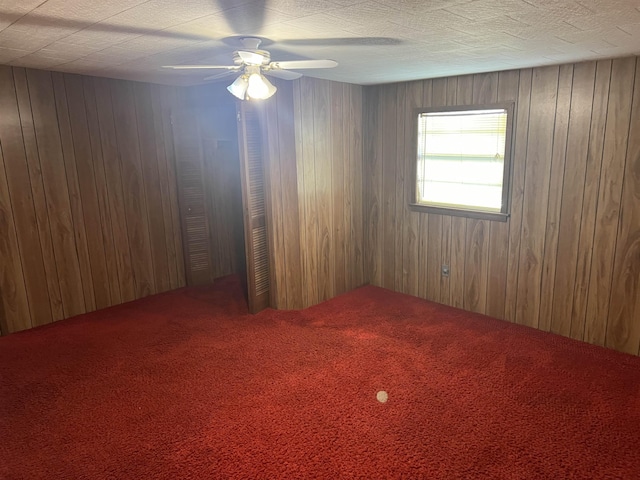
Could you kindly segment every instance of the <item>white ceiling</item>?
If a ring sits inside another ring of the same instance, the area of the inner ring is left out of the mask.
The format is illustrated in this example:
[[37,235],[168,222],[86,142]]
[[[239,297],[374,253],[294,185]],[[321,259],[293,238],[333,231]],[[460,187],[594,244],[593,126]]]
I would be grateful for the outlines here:
[[276,60],[329,58],[340,62],[336,69],[306,71],[310,76],[360,84],[373,84],[622,56],[640,53],[640,0],[231,0],[0,0],[0,64],[173,84],[195,84],[214,72],[203,71],[185,72],[160,69],[165,64],[196,63],[232,64],[231,55],[240,45],[236,36],[258,35],[267,39],[265,46]]

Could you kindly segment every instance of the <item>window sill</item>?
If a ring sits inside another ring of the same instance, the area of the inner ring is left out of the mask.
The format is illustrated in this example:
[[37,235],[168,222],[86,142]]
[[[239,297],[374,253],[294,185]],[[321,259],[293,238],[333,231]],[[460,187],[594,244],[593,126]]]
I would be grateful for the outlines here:
[[409,206],[411,210],[418,212],[454,216],[501,222],[506,222],[509,217],[509,213],[487,212],[441,207],[429,206],[420,204],[410,203]]

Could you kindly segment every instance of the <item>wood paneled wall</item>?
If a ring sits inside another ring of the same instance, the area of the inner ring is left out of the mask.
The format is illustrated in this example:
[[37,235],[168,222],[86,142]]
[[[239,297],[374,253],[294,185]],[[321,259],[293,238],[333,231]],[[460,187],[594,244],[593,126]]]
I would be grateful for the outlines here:
[[265,143],[268,149],[267,175],[269,198],[269,232],[272,251],[272,305],[278,308],[303,308],[336,296],[364,283],[364,236],[362,218],[363,202],[362,117],[362,87],[304,77],[294,82],[277,82],[278,92],[265,106]]
[[184,268],[175,177],[172,133],[169,114],[176,99],[176,88],[8,67],[0,67],[0,290],[2,297],[0,328],[4,334],[40,325],[184,285]]
[[[278,83],[279,93],[265,104],[266,173],[274,307],[299,308],[315,304],[369,281],[384,287],[638,355],[640,346],[640,135],[640,63],[636,57],[612,60],[438,79],[365,88],[309,78]],[[0,294],[0,327],[5,334],[184,285],[185,279],[170,111],[191,107],[209,95],[205,89],[182,89],[0,66]],[[414,212],[408,209],[408,172],[415,160],[410,142],[414,107],[489,103],[500,101],[516,101],[509,221],[497,222]],[[442,263],[450,266],[450,277],[439,275]],[[197,120],[208,128],[215,119],[204,117]],[[207,168],[212,180],[219,177],[211,163]],[[210,237],[219,240],[220,231],[212,227]],[[236,246],[237,238],[230,236],[224,241]]]
[[[446,78],[365,88],[366,273],[373,284],[626,352],[639,354],[640,342],[640,134],[640,61],[630,58]],[[414,107],[492,103],[500,101],[516,101],[511,190],[511,215],[506,223],[413,212],[407,208],[409,197],[408,173],[415,160],[410,142]],[[450,277],[442,277],[440,271],[442,264],[450,265]]]

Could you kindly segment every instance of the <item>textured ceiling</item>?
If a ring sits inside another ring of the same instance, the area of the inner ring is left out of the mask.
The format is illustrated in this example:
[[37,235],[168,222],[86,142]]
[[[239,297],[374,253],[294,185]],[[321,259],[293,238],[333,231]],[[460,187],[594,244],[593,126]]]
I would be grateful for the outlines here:
[[305,71],[310,76],[360,84],[373,84],[622,56],[640,53],[640,0],[330,0],[0,0],[0,64],[173,84],[195,84],[214,71],[163,71],[161,65],[187,63],[231,64],[232,52],[240,47],[238,36],[257,35],[267,39],[264,46],[275,60],[330,58],[340,62],[336,69]]

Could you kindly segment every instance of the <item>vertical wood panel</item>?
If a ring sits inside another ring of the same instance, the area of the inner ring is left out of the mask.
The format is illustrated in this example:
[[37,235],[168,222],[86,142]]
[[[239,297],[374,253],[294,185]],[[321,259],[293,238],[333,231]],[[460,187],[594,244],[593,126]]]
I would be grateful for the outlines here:
[[81,206],[82,217],[77,219],[76,230],[84,231],[86,236],[87,254],[90,268],[89,277],[95,302],[95,308],[105,308],[113,303],[111,299],[105,254],[105,243],[102,238],[100,213],[93,161],[93,154],[89,134],[82,80],[81,76],[67,75],[61,78],[65,83],[70,126],[71,130],[79,196],[77,200]]
[[280,147],[280,171],[282,187],[283,227],[286,239],[285,244],[285,276],[287,296],[287,308],[292,309],[304,307],[302,295],[303,285],[299,280],[302,276],[299,213],[295,148],[294,97],[293,85],[289,82],[282,82],[278,87],[277,107],[278,125],[278,140]]
[[545,218],[538,211],[547,212],[548,197],[541,192],[548,192],[553,140],[553,121],[556,109],[559,71],[558,67],[547,67],[534,70],[531,93],[531,106],[529,122],[529,141],[527,145],[527,161],[525,173],[525,185],[523,207],[516,313],[516,323],[537,327],[539,319],[540,282],[544,252]]
[[[3,302],[0,302],[0,336],[4,335],[8,330],[8,324]],[[0,283],[0,298],[1,298],[2,293],[1,286],[2,284]],[[2,281],[0,278],[0,282],[1,282]],[[1,264],[4,265],[4,263]],[[1,157],[1,152],[0,155]]]
[[451,220],[451,232],[452,238],[450,268],[450,305],[459,308],[464,308],[465,288],[465,277],[466,231],[467,223],[464,218],[454,216]]
[[426,243],[427,253],[426,292],[425,297],[429,300],[436,301],[440,301],[440,288],[442,249],[442,223],[443,219],[442,215],[433,214],[429,214],[427,221]]
[[330,82],[313,80],[314,88],[314,165],[316,200],[316,205],[318,224],[318,275],[317,279],[319,292],[319,300],[323,301],[334,296],[335,288],[335,280],[332,274],[335,267],[335,252],[332,247],[333,239],[333,221],[331,213],[332,197],[331,129],[330,120],[331,109],[330,100]]
[[[295,167],[297,184],[297,188],[299,199],[297,199],[299,216],[300,254],[300,259],[301,279],[309,278],[310,270],[309,256],[304,253],[307,243],[307,215],[306,210],[307,206],[305,173],[303,160],[305,139],[303,135],[302,100],[302,82],[294,82],[292,96],[293,94],[293,113],[294,133],[295,155]],[[301,296],[301,301],[302,305],[309,305],[311,297],[310,292],[310,287],[302,289]]]
[[100,129],[94,85],[92,79],[84,77],[82,81],[84,93],[86,114],[92,155],[99,209],[99,228],[101,232],[101,241],[104,246],[104,254],[108,280],[108,289],[112,305],[122,303],[117,261],[117,255],[112,228],[111,229],[112,219],[109,204],[109,194],[110,186],[107,182],[100,135]]
[[407,102],[407,84],[401,84],[397,86],[395,102],[398,110],[396,115],[395,136],[396,150],[393,161],[395,165],[395,196],[394,200],[395,206],[394,216],[396,220],[396,227],[394,231],[395,236],[394,241],[394,290],[402,290],[405,269],[403,265],[403,234],[405,230],[404,223],[406,219],[405,211],[407,206],[405,179],[408,178],[406,174],[405,149],[407,147],[404,142],[405,130],[405,121],[407,121],[407,115],[403,115],[401,111],[405,106]]
[[170,208],[164,210],[170,215],[171,221],[164,224],[172,224],[172,239],[167,239],[169,259],[175,262],[176,277],[172,286],[174,288],[185,285],[185,273],[183,255],[182,235],[180,224],[179,207],[177,189],[176,163],[171,124],[171,111],[178,108],[178,96],[175,88],[155,86],[154,98],[160,103],[160,110],[162,118],[161,125],[166,165],[168,202]]
[[20,256],[9,190],[7,182],[4,156],[0,149],[0,227],[3,233],[0,237],[0,290],[3,307],[0,316],[0,329],[3,334],[31,327],[31,317]]
[[[2,235],[17,236],[17,245],[20,245],[20,252],[15,251],[16,261],[21,261],[21,267],[24,271],[24,285],[31,309],[31,319],[27,315],[23,320],[25,326],[46,324],[52,322],[52,310],[49,298],[48,287],[43,256],[40,244],[39,233],[23,137],[20,128],[20,120],[12,70],[7,67],[0,67],[0,74],[0,142],[3,156],[11,161],[6,162],[1,173],[5,175],[6,189],[4,194],[5,204],[3,213],[6,219],[3,223]],[[6,268],[15,271],[15,266],[8,262]],[[5,244],[4,250],[9,252],[9,244]],[[9,214],[12,218],[9,222]]]
[[154,292],[156,288],[149,230],[149,221],[139,142],[133,86],[129,82],[117,81],[111,84],[116,135],[120,154],[120,164],[123,188],[126,221],[131,255],[131,261],[134,274],[136,296],[140,297],[148,295]]
[[153,127],[155,143],[155,153],[156,155],[160,190],[159,193],[161,201],[160,205],[161,211],[165,217],[163,222],[164,232],[164,244],[166,251],[167,262],[168,288],[175,288],[181,284],[178,279],[177,262],[183,263],[182,259],[178,259],[176,253],[176,246],[174,242],[174,221],[177,225],[178,221],[174,220],[171,201],[170,184],[176,180],[170,173],[167,163],[168,152],[167,152],[165,135],[163,123],[163,117],[171,114],[164,111],[161,99],[164,92],[161,86],[155,85],[150,85],[151,101],[151,113],[153,120]]
[[383,91],[381,87],[373,87],[368,89],[365,105],[365,118],[364,122],[366,134],[364,140],[364,155],[367,160],[367,166],[365,182],[366,188],[365,236],[366,242],[365,259],[366,279],[374,285],[382,285],[382,273],[381,269],[382,255],[382,225],[380,219],[380,196],[382,188],[382,133],[381,129],[382,115],[381,107],[383,96]]
[[591,117],[591,122],[586,163],[586,169],[580,225],[576,274],[573,286],[574,293],[571,314],[571,327],[570,334],[572,338],[582,340],[584,336],[585,313],[588,293],[588,285],[592,262],[592,251],[602,159],[611,74],[612,61],[607,61],[597,61],[593,109]]
[[[415,260],[419,258],[419,236],[420,214],[408,208],[412,187],[409,182],[405,182],[403,193],[404,219],[403,238],[403,257],[402,261],[403,275],[403,284],[402,291],[418,296],[419,292],[418,266]],[[423,82],[412,82],[407,85],[406,100],[404,107],[404,125],[403,140],[405,147],[405,156],[400,158],[404,163],[406,172],[415,167],[415,160],[417,152],[414,154],[412,126],[414,121],[414,109],[422,105],[423,91]],[[405,178],[410,178],[407,174]]]
[[514,152],[513,171],[511,181],[510,215],[509,224],[509,245],[507,261],[507,277],[505,297],[505,319],[514,322],[516,321],[516,302],[519,271],[519,265],[521,242],[521,232],[525,183],[525,168],[527,161],[527,146],[529,134],[529,121],[531,101],[531,95],[532,69],[520,70],[520,78],[514,130]]
[[395,244],[397,227],[395,205],[396,198],[395,194],[396,182],[396,134],[397,100],[394,87],[382,87],[381,120],[382,155],[381,160],[382,189],[380,193],[381,207],[380,224],[384,226],[382,230],[382,248],[380,269],[382,270],[381,287],[393,289],[395,281]]
[[52,241],[65,316],[69,317],[86,312],[85,293],[83,289],[83,280],[81,275],[73,221],[63,153],[51,75],[47,72],[28,70],[27,77],[36,136],[52,234]]
[[84,221],[84,206],[81,195],[71,129],[66,92],[64,84],[64,78],[62,74],[53,72],[52,76],[59,132],[62,149],[62,156],[64,163],[73,223],[73,231],[75,238],[75,247],[82,280],[82,289],[84,293],[85,308],[89,311],[95,310],[96,304],[89,253],[89,247],[86,232],[87,228]]
[[358,111],[354,111],[354,97],[353,88],[347,84],[343,84],[343,94],[346,105],[344,116],[342,120],[347,128],[344,134],[344,158],[346,159],[345,174],[343,179],[343,183],[346,206],[344,214],[345,244],[345,288],[347,292],[358,285],[356,278],[356,237],[355,224],[362,221],[364,212],[362,210],[359,215],[354,210],[356,209],[355,170],[355,161],[354,157],[353,144],[356,140],[353,127],[355,118],[362,120],[363,114],[362,110]]
[[[52,316],[52,320],[58,320],[65,317],[53,244],[52,233],[50,224],[38,149],[30,102],[30,98],[25,69],[15,68],[13,69],[19,114],[19,122],[15,127],[21,126],[22,135],[30,179],[40,243],[44,265]],[[18,132],[16,127],[15,134],[18,142],[20,141]],[[5,142],[11,140],[5,138]]]
[[619,218],[618,233],[611,290],[609,317],[606,332],[606,346],[632,354],[640,354],[640,203],[640,135],[636,132],[640,132],[640,63],[636,59],[635,84],[631,117],[629,142],[626,153],[626,164],[623,177],[623,187],[621,207]]
[[539,298],[540,307],[538,328],[549,332],[551,324],[551,313],[554,295],[554,285],[557,253],[562,189],[564,178],[564,170],[567,146],[569,116],[571,105],[571,94],[573,78],[573,65],[565,65],[560,67],[558,86],[558,96],[555,119],[549,188],[548,193],[548,202],[542,271],[541,287]]
[[486,295],[487,273],[489,235],[488,228],[488,222],[476,219],[467,219],[466,226],[465,262],[464,309],[480,313],[484,313],[486,308]]
[[94,82],[96,98],[96,106],[98,113],[98,122],[105,174],[105,180],[107,184],[109,208],[111,219],[109,226],[113,234],[114,248],[116,253],[115,258],[118,274],[122,301],[129,301],[137,298],[135,288],[127,224],[123,185],[119,157],[119,146],[117,140],[112,104],[112,98],[109,80],[96,78]]
[[300,80],[300,91],[297,97],[300,119],[300,130],[295,134],[301,138],[301,154],[297,159],[298,172],[302,173],[303,186],[299,190],[302,196],[302,201],[304,212],[304,222],[301,229],[305,233],[300,243],[307,248],[302,249],[304,278],[308,279],[309,285],[305,290],[305,305],[312,305],[318,303],[320,298],[317,280],[318,276],[318,253],[319,249],[318,238],[318,218],[315,171],[314,126],[314,115],[315,109],[313,84],[311,79],[304,77]]
[[[441,250],[440,266],[450,266],[451,261],[452,231],[451,225],[452,221],[452,216],[442,216],[441,235]],[[440,286],[439,284],[440,298],[434,300],[445,305],[450,305],[450,287],[449,276],[440,275]]]
[[353,171],[353,198],[352,221],[353,259],[350,267],[356,272],[354,279],[354,286],[360,286],[369,281],[364,272],[365,245],[364,232],[365,211],[364,196],[364,183],[363,127],[363,87],[353,85],[349,87],[351,92],[350,113],[351,122],[350,161]]
[[345,116],[344,112],[345,104],[344,88],[341,83],[331,82],[330,87],[330,132],[332,179],[331,209],[333,263],[331,276],[334,280],[333,296],[346,292],[346,249],[345,226],[345,211],[348,207],[344,184],[345,174],[345,166],[349,166],[345,159],[345,143],[343,123]]
[[550,331],[568,336],[571,330],[571,314],[574,292],[573,288],[576,271],[580,223],[587,159],[587,152],[589,141],[589,132],[593,102],[596,67],[595,62],[575,65],[574,72],[571,105],[562,192],[558,238],[554,292],[552,303],[552,310]]
[[636,62],[636,58],[618,59],[613,61],[603,152],[603,160],[601,169],[593,247],[591,274],[589,279],[584,338],[587,342],[601,345],[605,344],[607,325],[604,319],[608,318],[613,266],[620,210],[623,178],[627,156],[627,144],[629,133],[631,106],[629,99],[633,97],[633,91]]
[[[488,278],[486,300],[486,314],[495,318],[504,319],[509,245],[509,221],[505,222],[492,222],[490,228]],[[497,98],[499,102],[513,102],[517,101],[520,76],[519,71],[509,71],[498,74]],[[512,143],[511,153],[512,168],[510,173],[513,174],[513,166],[516,161],[514,150],[515,145]]]
[[138,141],[140,152],[140,159],[141,167],[140,172],[144,189],[144,199],[143,208],[149,220],[147,224],[150,248],[151,262],[154,280],[154,291],[160,292],[170,290],[170,285],[165,228],[165,216],[162,209],[161,185],[159,173],[156,143],[156,133],[151,98],[150,85],[141,83],[135,83],[133,89],[136,118],[136,129],[138,133]]

